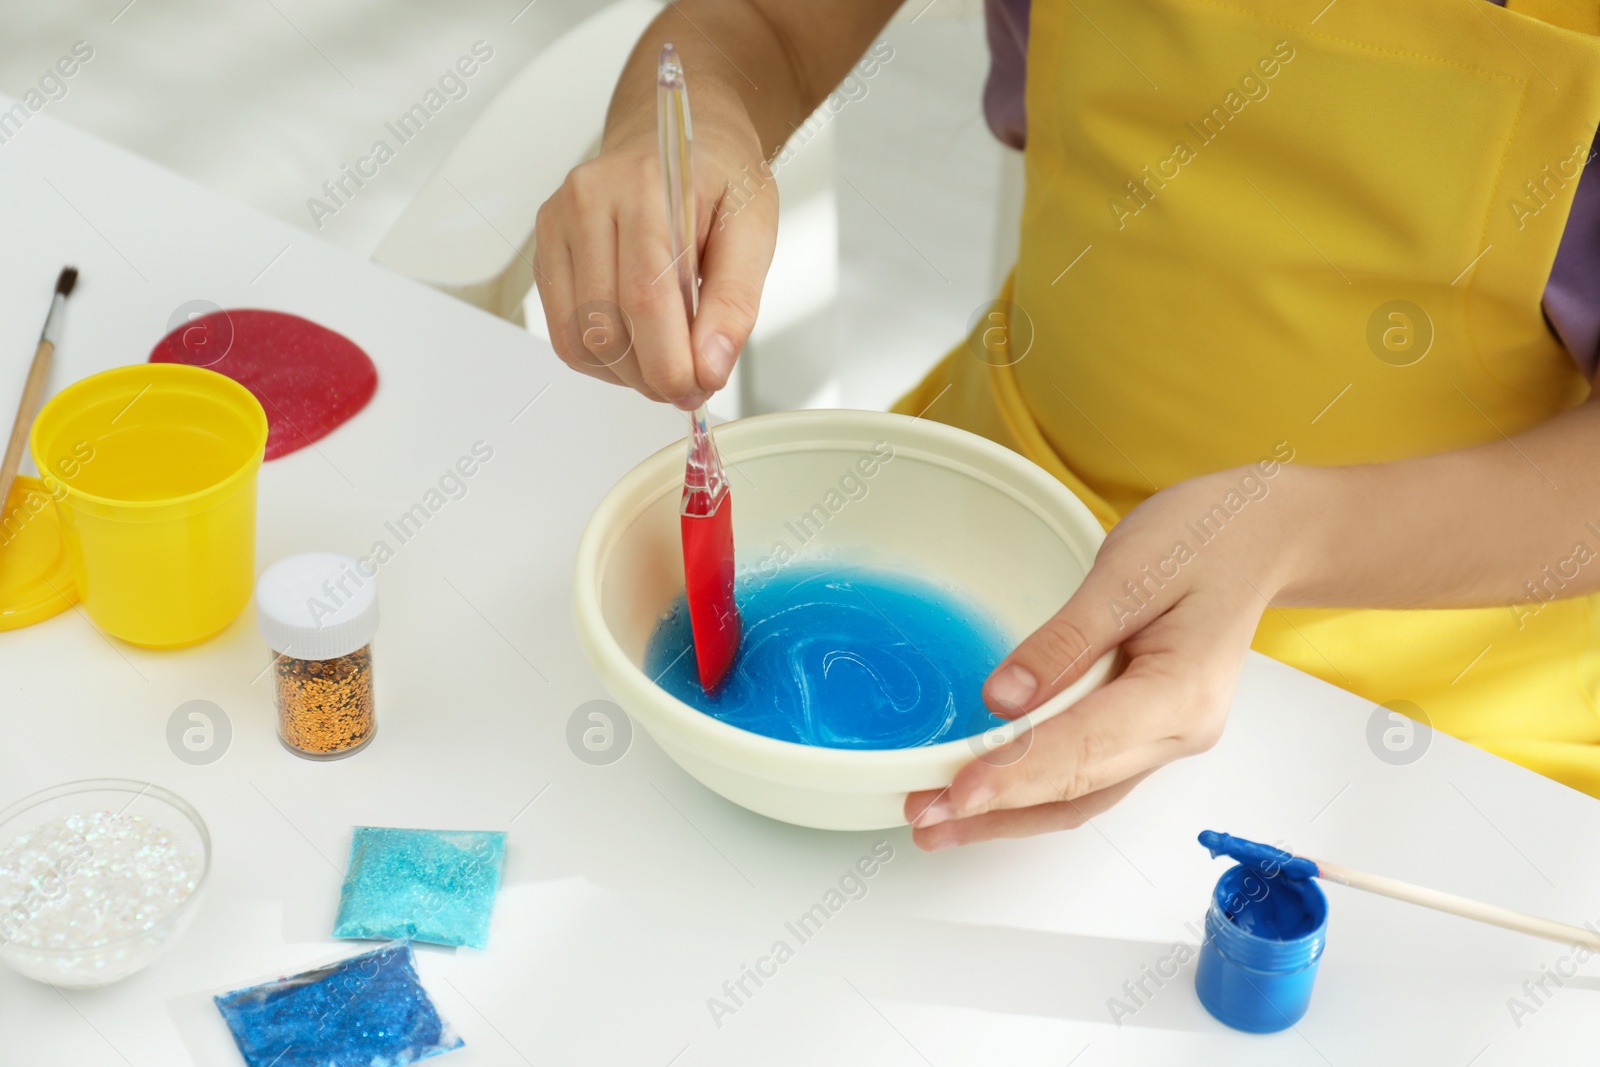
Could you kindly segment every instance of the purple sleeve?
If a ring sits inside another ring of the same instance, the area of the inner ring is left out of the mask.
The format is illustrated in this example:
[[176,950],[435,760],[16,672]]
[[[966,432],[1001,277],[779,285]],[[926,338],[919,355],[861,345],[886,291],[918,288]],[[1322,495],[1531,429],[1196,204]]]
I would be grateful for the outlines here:
[[983,95],[984,111],[990,129],[1002,143],[1019,150],[1024,147],[1026,129],[1024,95],[1030,0],[986,0],[985,8],[987,37],[991,54],[991,64]]
[[1585,374],[1593,378],[1600,353],[1600,177],[1590,165],[1597,153],[1591,147],[1543,297],[1544,311],[1553,331],[1566,347]]

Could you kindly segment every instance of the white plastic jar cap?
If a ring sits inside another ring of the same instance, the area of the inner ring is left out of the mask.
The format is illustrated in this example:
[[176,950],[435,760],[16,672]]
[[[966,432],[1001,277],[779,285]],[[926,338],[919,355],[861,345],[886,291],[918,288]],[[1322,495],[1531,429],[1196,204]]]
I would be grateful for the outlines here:
[[259,628],[272,651],[290,658],[313,660],[335,659],[357,651],[369,644],[377,631],[378,619],[375,572],[368,575],[354,558],[331,552],[310,552],[287,557],[271,565],[261,575],[255,588]]

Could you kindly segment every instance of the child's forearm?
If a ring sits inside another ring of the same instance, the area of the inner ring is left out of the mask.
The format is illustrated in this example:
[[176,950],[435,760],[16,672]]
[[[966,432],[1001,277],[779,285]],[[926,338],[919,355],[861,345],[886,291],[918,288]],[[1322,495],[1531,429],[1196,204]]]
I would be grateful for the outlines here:
[[897,8],[901,0],[673,0],[642,36],[621,76],[607,117],[606,144],[634,136],[654,136],[656,64],[661,45],[671,40],[682,56],[689,75],[696,124],[717,123],[743,114],[754,127],[769,160],[854,65]]
[[1285,606],[1438,607],[1498,606],[1526,599],[1531,582],[1541,600],[1600,591],[1600,400],[1592,400],[1535,427],[1482,445],[1409,460],[1338,468],[1288,467],[1274,493],[1283,495],[1277,517],[1285,570],[1276,602]]

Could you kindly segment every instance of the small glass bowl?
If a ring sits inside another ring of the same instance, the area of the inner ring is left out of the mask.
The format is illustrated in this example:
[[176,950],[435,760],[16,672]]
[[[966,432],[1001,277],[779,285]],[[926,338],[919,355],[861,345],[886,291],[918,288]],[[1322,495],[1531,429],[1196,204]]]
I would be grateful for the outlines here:
[[[92,988],[112,983],[143,969],[167,951],[191,925],[210,870],[212,845],[206,825],[195,809],[175,794],[151,783],[124,779],[94,779],[65,783],[27,796],[0,811],[0,960],[24,976],[64,988]],[[133,819],[160,826],[175,843],[201,855],[201,862],[190,893],[170,908],[148,917],[141,927],[113,937],[89,935],[76,940],[67,932],[43,939],[34,923],[43,917],[52,901],[64,893],[90,899],[98,893],[101,869],[93,864],[93,847],[86,841],[74,850],[73,863],[64,858],[17,893],[7,875],[7,852],[18,838],[46,824],[76,817],[89,817],[98,812],[111,812],[116,820]]]

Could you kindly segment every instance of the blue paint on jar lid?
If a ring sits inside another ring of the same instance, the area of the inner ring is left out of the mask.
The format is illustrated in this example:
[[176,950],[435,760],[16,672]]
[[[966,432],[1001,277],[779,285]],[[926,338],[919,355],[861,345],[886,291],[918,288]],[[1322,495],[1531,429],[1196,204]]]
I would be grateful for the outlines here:
[[1328,911],[1325,895],[1301,868],[1275,861],[1265,870],[1242,863],[1227,870],[1216,884],[1205,919],[1206,938],[1199,955],[1195,979],[1197,996],[1209,1012],[1226,1025],[1247,1032],[1268,1033],[1286,1029],[1301,1019],[1307,1010],[1325,941]]
[[1206,830],[1197,835],[1200,844],[1208,850],[1213,858],[1223,855],[1229,856],[1244,865],[1265,873],[1270,877],[1277,872],[1290,879],[1302,880],[1317,877],[1319,873],[1316,863],[1272,846],[1214,831]]

